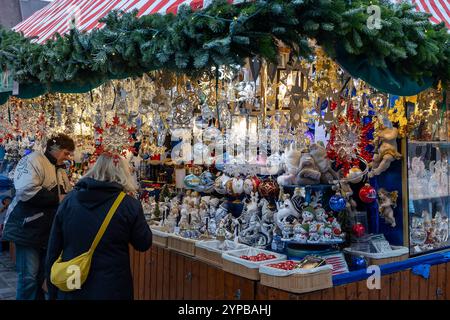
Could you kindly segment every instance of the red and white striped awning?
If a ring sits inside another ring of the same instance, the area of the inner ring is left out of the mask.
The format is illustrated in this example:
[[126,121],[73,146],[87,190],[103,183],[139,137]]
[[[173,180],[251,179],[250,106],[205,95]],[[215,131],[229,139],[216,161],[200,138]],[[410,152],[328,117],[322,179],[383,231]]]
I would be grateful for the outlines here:
[[[27,19],[14,27],[14,31],[23,32],[26,37],[36,37],[35,42],[42,43],[51,38],[54,34],[58,33],[62,35],[66,33],[74,26],[81,31],[88,31],[103,26],[97,21],[105,16],[112,10],[121,10],[127,12],[134,10],[138,10],[138,16],[159,13],[177,13],[179,7],[184,4],[190,5],[194,9],[202,8],[210,4],[213,0],[55,0],[45,7],[35,13]],[[412,0],[416,7],[420,11],[432,13],[431,21],[435,23],[445,22],[448,28],[450,28],[450,4],[449,0]],[[227,0],[231,3],[235,3],[244,2],[244,0]]]
[[[27,19],[15,26],[14,30],[18,32],[23,32],[26,37],[37,37],[36,42],[42,43],[49,39],[56,33],[65,34],[74,26],[81,31],[89,31],[95,28],[100,28],[102,24],[97,21],[106,16],[111,10],[119,10],[127,12],[138,10],[138,16],[159,13],[163,14],[170,13],[176,14],[180,6],[184,4],[190,5],[194,9],[200,9],[210,4],[212,0],[54,0],[45,7],[35,13]],[[231,3],[244,2],[241,0],[227,0]]]
[[418,11],[425,12],[432,14],[430,18],[431,22],[436,24],[444,22],[450,30],[450,0],[412,0],[412,2],[416,7]]

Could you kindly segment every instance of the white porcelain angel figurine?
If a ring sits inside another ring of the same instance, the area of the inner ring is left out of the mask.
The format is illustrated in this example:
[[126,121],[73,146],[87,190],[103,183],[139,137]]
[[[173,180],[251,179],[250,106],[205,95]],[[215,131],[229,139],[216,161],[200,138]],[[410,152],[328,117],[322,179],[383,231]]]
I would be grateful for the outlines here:
[[444,158],[441,162],[441,160],[437,161],[435,167],[436,175],[438,179],[438,187],[437,194],[442,196],[446,196],[449,195],[449,186],[448,169],[449,165],[446,159]]
[[193,205],[191,206],[192,208],[190,214],[191,215],[190,222],[190,226],[194,229],[199,230],[202,224],[202,220],[199,211],[199,207],[195,205],[194,201],[193,200]]
[[428,188],[428,182],[427,173],[424,162],[422,161],[420,157],[412,157],[411,164],[409,174],[409,183],[408,183],[413,199],[418,199],[423,198],[427,188]]
[[177,220],[179,213],[177,208],[176,207],[172,207],[169,214],[165,220],[164,221],[163,225],[167,230],[168,232],[173,233],[175,228],[177,224]]
[[440,171],[440,161],[436,162],[434,161],[430,161],[429,166],[429,174],[428,189],[430,194],[439,194]]
[[209,217],[208,206],[208,202],[207,200],[202,198],[202,199],[199,206],[199,214],[201,219],[204,224],[206,219],[207,218]]
[[187,201],[187,203],[183,204],[181,209],[180,212],[181,217],[179,223],[180,230],[181,229],[189,229],[190,226],[189,221],[189,215],[191,211],[192,213],[193,208],[192,204],[194,203],[191,201]]

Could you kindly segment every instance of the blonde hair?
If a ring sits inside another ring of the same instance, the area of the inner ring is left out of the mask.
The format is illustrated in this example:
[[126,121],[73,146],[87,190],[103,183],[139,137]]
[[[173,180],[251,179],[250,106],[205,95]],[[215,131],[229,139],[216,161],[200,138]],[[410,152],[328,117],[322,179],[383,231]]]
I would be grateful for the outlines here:
[[110,182],[115,182],[119,184],[123,187],[126,192],[133,192],[138,190],[138,186],[137,182],[135,178],[131,173],[131,169],[126,160],[119,156],[115,157],[110,155],[102,154],[98,158],[93,167],[86,173],[84,177],[91,178],[99,181]]

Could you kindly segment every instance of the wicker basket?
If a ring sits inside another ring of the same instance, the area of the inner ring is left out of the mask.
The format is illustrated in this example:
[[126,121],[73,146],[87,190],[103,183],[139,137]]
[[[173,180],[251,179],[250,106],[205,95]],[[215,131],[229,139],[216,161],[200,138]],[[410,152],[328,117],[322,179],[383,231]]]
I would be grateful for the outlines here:
[[404,254],[402,255],[393,257],[383,258],[369,258],[369,265],[381,265],[396,262],[403,261],[409,258],[409,254]]
[[325,289],[332,287],[332,273],[331,269],[327,269],[329,270],[325,270],[313,273],[303,274],[293,274],[286,276],[275,276],[262,273],[261,274],[260,284],[266,286],[283,290],[290,292],[297,293],[302,293]]
[[225,240],[225,249],[219,249],[219,245],[221,242],[217,240],[210,240],[208,241],[200,241],[196,243],[196,251],[195,255],[198,260],[205,262],[216,267],[222,268],[223,264],[222,254],[227,251],[243,249],[249,247],[242,244],[238,244],[228,240]]
[[[286,255],[276,253],[260,249],[250,247],[246,249],[233,250],[226,252],[222,253],[223,263],[223,270],[230,273],[252,280],[259,280],[260,278],[259,268],[262,264],[278,262],[286,259]],[[272,254],[276,256],[276,258],[270,260],[260,261],[249,261],[238,258],[242,255],[246,255],[248,256],[257,254],[259,253]]]
[[214,252],[201,247],[196,247],[195,256],[198,260],[205,262],[213,266],[220,268],[222,268],[223,262],[221,253]]
[[249,268],[243,265],[227,260],[223,259],[223,270],[232,274],[233,274],[252,280],[260,280],[260,276],[259,269],[257,268]]
[[198,240],[194,240],[186,238],[181,237],[176,235],[170,234],[168,238],[168,248],[174,251],[190,256],[195,256],[196,251],[196,247],[195,245]]
[[350,248],[345,248],[344,251],[352,255],[358,255],[366,257],[368,260],[369,265],[381,265],[405,260],[409,258],[409,250],[407,247],[395,246],[391,246],[393,250],[391,252],[383,253],[370,253],[359,251],[353,250]]

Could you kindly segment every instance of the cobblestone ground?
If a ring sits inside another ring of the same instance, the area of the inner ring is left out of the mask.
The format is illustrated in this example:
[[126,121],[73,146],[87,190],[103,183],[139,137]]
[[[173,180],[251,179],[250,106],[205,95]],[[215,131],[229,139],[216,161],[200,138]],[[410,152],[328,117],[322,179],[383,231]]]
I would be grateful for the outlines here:
[[15,300],[16,292],[16,286],[17,276],[14,265],[11,260],[8,251],[0,252],[0,300]]

